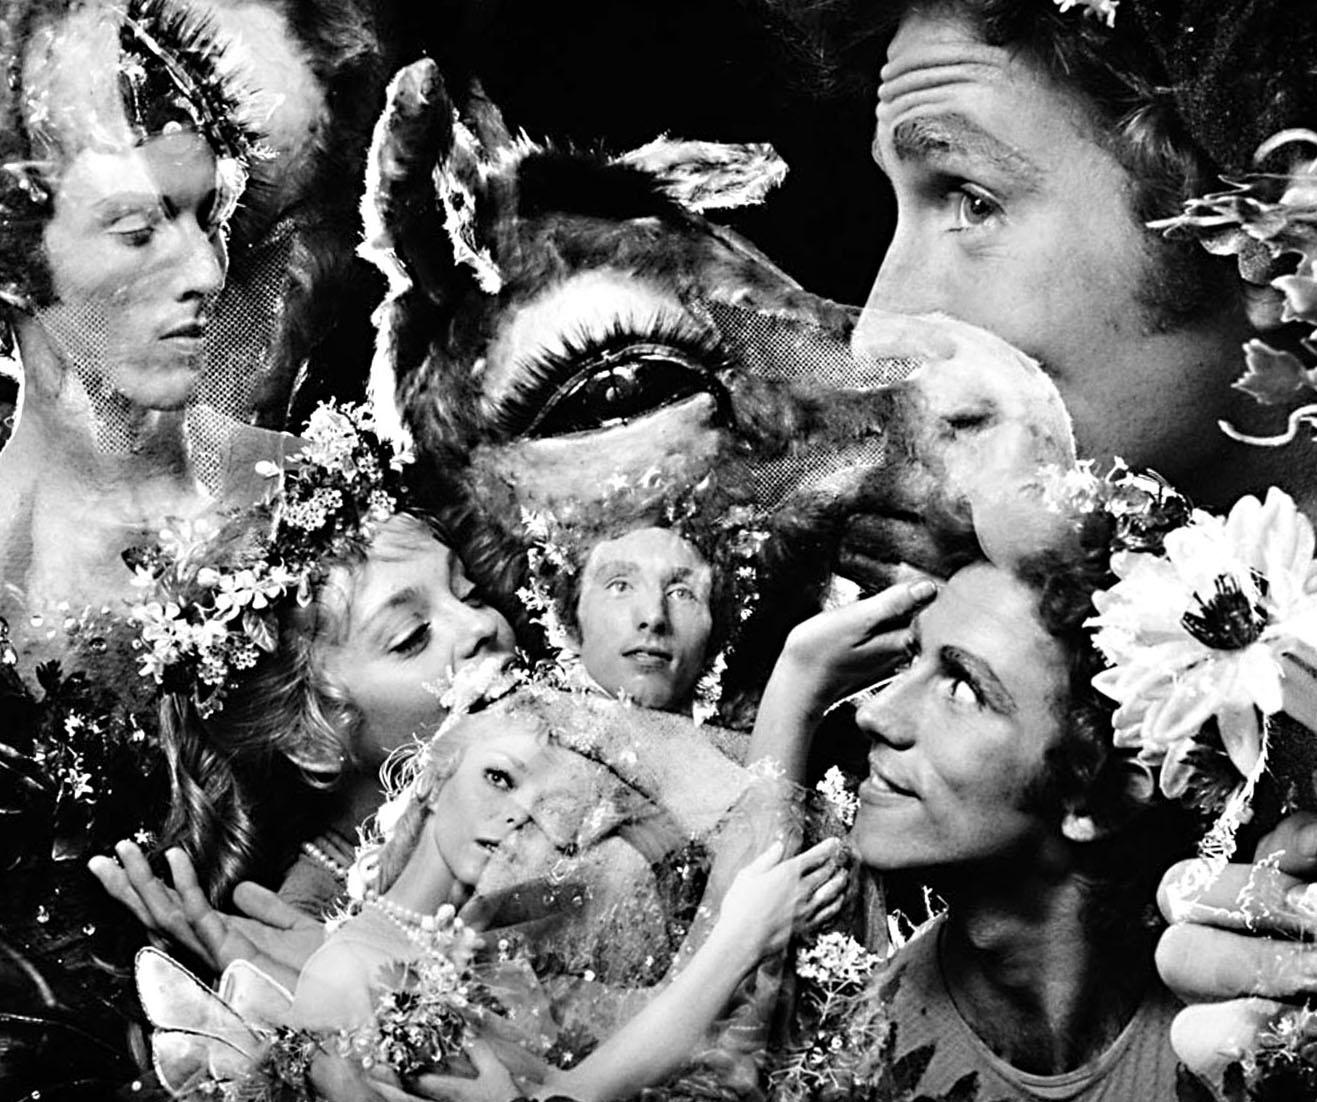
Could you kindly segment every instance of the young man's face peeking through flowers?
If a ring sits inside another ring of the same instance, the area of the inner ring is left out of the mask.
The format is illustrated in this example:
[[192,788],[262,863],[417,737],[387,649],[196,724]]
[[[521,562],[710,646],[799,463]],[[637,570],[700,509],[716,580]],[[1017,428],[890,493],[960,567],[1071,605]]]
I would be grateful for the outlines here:
[[615,539],[602,541],[593,548],[584,566],[577,616],[581,659],[589,675],[609,693],[626,696],[642,706],[666,710],[686,709],[706,660],[712,622],[710,607],[712,569],[693,545],[667,528],[639,528]]

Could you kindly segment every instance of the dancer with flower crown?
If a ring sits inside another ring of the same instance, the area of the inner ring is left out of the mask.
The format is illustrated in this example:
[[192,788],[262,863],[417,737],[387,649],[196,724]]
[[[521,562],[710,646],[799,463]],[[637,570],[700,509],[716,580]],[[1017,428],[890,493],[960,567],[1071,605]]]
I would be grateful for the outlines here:
[[[400,470],[393,452],[375,436],[363,411],[322,407],[311,420],[296,466],[263,469],[272,484],[267,502],[237,515],[210,537],[143,549],[136,557],[138,577],[147,594],[133,613],[141,629],[140,669],[161,688],[162,739],[171,770],[173,799],[163,841],[180,849],[170,860],[185,887],[196,868],[210,904],[236,903],[253,921],[229,917],[220,924],[200,900],[186,909],[179,895],[157,882],[133,842],[117,847],[122,867],[103,857],[91,861],[92,872],[148,925],[165,931],[218,965],[226,963],[225,937],[242,931],[279,946],[289,925],[302,932],[279,960],[294,972],[321,937],[319,919],[340,896],[358,828],[383,799],[377,769],[392,750],[434,729],[447,713],[455,675],[464,674],[476,694],[512,660],[513,633],[502,616],[485,604],[433,524],[403,508]],[[250,877],[281,884],[290,910],[245,881]],[[209,944],[201,944],[186,915],[206,918]]]
[[[1016,545],[993,540],[993,559],[965,566],[943,583],[918,582],[824,613],[794,629],[765,693],[751,753],[771,755],[799,776],[812,732],[833,702],[886,677],[880,692],[859,704],[855,722],[870,739],[869,776],[860,786],[852,842],[865,866],[886,872],[914,871],[945,900],[948,909],[873,972],[866,996],[849,995],[856,1019],[832,1027],[869,1038],[868,1044],[810,1059],[810,1039],[787,1051],[774,1079],[786,1099],[880,1096],[918,1052],[919,1090],[931,1096],[1006,1098],[1159,1099],[1176,1097],[1176,1058],[1170,1047],[1170,1025],[1180,1005],[1156,978],[1152,953],[1158,931],[1142,921],[1161,873],[1193,841],[1190,815],[1157,792],[1150,757],[1123,735],[1122,716],[1100,688],[1105,661],[1093,641],[1094,598],[1115,581],[1112,558],[1159,550],[1168,530],[1189,516],[1185,502],[1157,481],[1101,480],[1082,473],[1056,477],[1062,501],[1039,506],[1040,551],[1033,533]],[[892,675],[893,659],[904,651],[907,665]]]

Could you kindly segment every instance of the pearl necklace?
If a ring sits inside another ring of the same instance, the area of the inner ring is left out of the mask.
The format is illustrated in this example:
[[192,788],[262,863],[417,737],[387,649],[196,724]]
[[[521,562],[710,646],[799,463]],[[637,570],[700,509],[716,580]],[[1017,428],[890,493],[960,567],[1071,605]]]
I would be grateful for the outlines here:
[[311,841],[304,841],[301,845],[300,850],[314,862],[332,874],[337,881],[343,882],[347,880],[349,869],[327,852]]
[[375,909],[402,931],[406,937],[416,945],[425,948],[434,943],[436,934],[440,928],[437,916],[409,908],[381,896],[372,890],[365,897],[362,905]]

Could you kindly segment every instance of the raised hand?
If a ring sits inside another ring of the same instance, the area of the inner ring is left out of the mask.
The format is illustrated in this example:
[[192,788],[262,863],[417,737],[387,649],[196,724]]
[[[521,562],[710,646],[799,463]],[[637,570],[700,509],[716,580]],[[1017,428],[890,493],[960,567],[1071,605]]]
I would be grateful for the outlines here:
[[92,858],[87,866],[111,896],[129,908],[151,933],[174,941],[219,973],[235,959],[247,959],[291,990],[304,963],[323,941],[325,928],[319,921],[292,907],[264,887],[248,882],[239,884],[234,893],[234,904],[242,914],[229,914],[212,909],[200,887],[193,866],[184,852],[175,848],[166,852],[174,884],[167,884],[154,874],[138,845],[125,840],[116,846],[117,861],[101,856]]
[[871,685],[890,672],[907,652],[911,617],[934,598],[938,589],[932,580],[924,579],[897,584],[872,597],[820,613],[796,626],[791,632],[773,670],[758,710],[748,760],[771,758],[780,764],[789,780],[802,781],[811,737],[827,709],[846,697]]
[[1284,1006],[1280,1000],[1317,991],[1317,884],[1308,882],[1317,875],[1317,813],[1300,812],[1287,818],[1256,846],[1257,864],[1229,864],[1204,892],[1192,890],[1203,870],[1201,861],[1183,861],[1165,873],[1158,901],[1171,926],[1162,936],[1157,952],[1157,966],[1166,984],[1190,1005],[1176,1017],[1171,1038],[1176,1052],[1189,1068],[1204,1077],[1218,1078],[1225,1066],[1256,1047],[1258,1034]]

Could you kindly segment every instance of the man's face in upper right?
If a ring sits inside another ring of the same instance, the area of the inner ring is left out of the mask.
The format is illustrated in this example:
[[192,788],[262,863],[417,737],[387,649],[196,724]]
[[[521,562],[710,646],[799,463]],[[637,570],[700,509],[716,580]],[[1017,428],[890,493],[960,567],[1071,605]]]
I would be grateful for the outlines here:
[[[1189,320],[1170,319],[1150,301],[1157,272],[1156,239],[1136,218],[1131,205],[1131,177],[1097,136],[1086,100],[1064,89],[1018,50],[984,45],[972,24],[936,11],[907,15],[891,44],[881,76],[874,155],[897,194],[898,226],[866,307],[909,313],[940,311],[990,329],[1039,359],[1055,380],[1074,421],[1081,455],[1121,455],[1135,465],[1152,465],[1191,491],[1232,449],[1215,424],[1240,408],[1228,385],[1241,366],[1240,343],[1247,335],[1242,310],[1229,304]],[[854,339],[858,351],[877,351],[878,329],[861,322]]]

